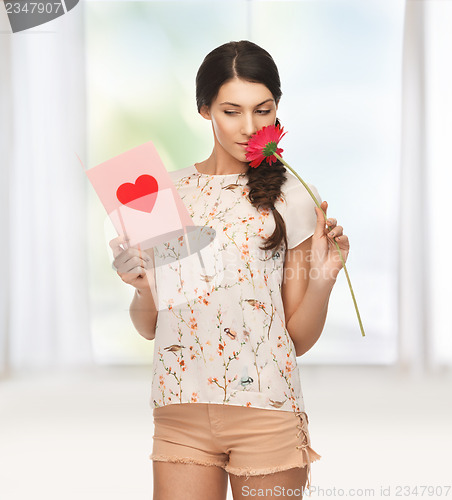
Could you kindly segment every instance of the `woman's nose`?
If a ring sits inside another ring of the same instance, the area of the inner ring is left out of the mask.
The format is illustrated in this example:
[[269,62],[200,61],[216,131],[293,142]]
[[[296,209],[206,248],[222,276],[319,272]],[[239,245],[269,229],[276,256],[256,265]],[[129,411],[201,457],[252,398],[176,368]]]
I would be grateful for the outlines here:
[[252,116],[244,115],[244,118],[242,124],[242,128],[241,132],[242,134],[250,137],[255,133],[257,132],[258,128],[256,123],[255,122],[254,116]]

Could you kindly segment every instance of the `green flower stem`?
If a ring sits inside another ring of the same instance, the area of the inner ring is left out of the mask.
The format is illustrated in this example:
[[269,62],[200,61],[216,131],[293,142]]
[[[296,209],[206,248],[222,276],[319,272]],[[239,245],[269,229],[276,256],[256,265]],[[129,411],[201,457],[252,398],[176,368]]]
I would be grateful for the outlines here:
[[[336,240],[333,240],[339,253],[341,259],[348,283],[354,304],[360,327],[363,336],[365,336],[363,325],[361,319],[356,300],[351,283],[345,262],[338,244]],[[322,211],[326,222],[327,217],[315,196],[308,186],[303,180],[283,159],[280,155],[275,152],[272,154],[279,160],[297,177],[307,190],[313,199],[316,204]]]

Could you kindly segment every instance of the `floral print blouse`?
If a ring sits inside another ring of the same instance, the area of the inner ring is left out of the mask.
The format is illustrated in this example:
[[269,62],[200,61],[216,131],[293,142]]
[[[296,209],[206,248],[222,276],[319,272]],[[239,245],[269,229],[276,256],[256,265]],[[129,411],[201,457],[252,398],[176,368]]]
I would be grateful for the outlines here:
[[[198,231],[190,232],[188,250],[183,236],[154,247],[156,289],[158,298],[158,315],[155,334],[151,404],[153,408],[176,403],[217,403],[298,412],[305,410],[294,345],[286,328],[281,289],[286,248],[283,241],[278,249],[265,251],[259,248],[275,228],[272,210],[254,207],[249,200],[246,174],[211,175],[202,173],[193,165],[169,174]],[[274,205],[285,220],[289,250],[313,235],[316,225],[315,204],[305,187],[287,169],[281,195]],[[318,201],[322,201],[315,186],[308,184]]]

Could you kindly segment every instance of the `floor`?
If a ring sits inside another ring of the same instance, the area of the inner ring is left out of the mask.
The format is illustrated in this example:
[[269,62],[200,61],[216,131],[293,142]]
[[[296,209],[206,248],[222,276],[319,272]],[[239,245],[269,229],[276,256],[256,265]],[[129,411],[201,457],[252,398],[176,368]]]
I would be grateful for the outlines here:
[[[152,463],[148,458],[152,448],[152,411],[149,404],[151,367],[97,367],[84,369],[22,374],[6,381],[0,381],[0,500],[152,500]],[[437,496],[452,497],[450,454],[452,447],[452,375],[411,376],[393,368],[375,367],[330,367],[304,366],[301,372],[306,409],[310,419],[310,433],[313,447],[323,458],[312,465],[312,498],[328,498],[342,496],[368,496],[376,498],[394,498],[402,496],[414,496],[413,489],[418,486],[418,496],[431,496],[431,489],[422,493],[422,486],[436,489]],[[228,499],[233,499],[229,489]],[[349,491],[360,488],[364,491]]]

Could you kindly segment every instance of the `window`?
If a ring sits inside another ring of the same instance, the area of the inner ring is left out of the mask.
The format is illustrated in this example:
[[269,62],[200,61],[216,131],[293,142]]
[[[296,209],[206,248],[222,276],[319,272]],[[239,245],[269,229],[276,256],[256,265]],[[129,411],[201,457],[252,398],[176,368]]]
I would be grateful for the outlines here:
[[[343,270],[332,293],[325,329],[317,345],[302,358],[305,363],[393,363],[397,355],[397,272],[396,265],[400,124],[400,98],[403,14],[404,1],[338,1],[306,1],[130,2],[86,2],[89,167],[151,139],[156,146],[168,170],[180,169],[208,157],[213,144],[210,124],[197,115],[195,96],[195,74],[206,54],[215,47],[231,40],[250,39],[268,50],[279,67],[283,93],[278,115],[287,132],[283,147],[287,160],[308,181],[316,185],[322,198],[329,202],[328,215],[336,217],[350,238],[351,250],[347,265],[367,336],[362,338],[348,285]],[[122,283],[110,266],[112,260],[107,241],[116,235],[107,222],[108,239],[103,232],[106,213],[90,189],[90,240],[93,338],[98,362],[150,362],[153,344],[141,338],[135,331],[127,312],[134,290]],[[226,22],[234,11],[233,22]]]

